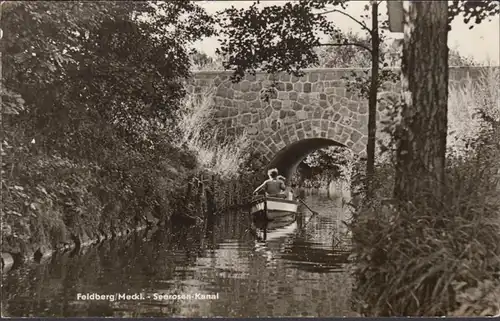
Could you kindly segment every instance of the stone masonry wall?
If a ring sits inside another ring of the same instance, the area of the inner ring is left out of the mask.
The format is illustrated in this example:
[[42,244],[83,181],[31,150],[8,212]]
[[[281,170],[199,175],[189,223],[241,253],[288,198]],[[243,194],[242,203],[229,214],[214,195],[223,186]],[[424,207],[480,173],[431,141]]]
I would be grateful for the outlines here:
[[[239,83],[232,83],[230,79],[231,71],[206,71],[196,72],[188,87],[188,92],[202,94],[211,88],[214,90],[215,122],[225,135],[242,134],[245,130],[252,137],[254,149],[270,161],[278,151],[290,144],[308,138],[324,138],[333,140],[350,148],[355,154],[364,157],[367,143],[368,100],[346,90],[347,82],[342,78],[353,73],[361,74],[365,69],[310,69],[305,71],[305,75],[299,78],[287,74],[273,75],[262,73],[247,76]],[[387,107],[386,99],[391,96],[399,98],[400,83],[385,83],[380,90],[377,118],[378,123],[386,117]],[[450,67],[450,83],[459,83],[478,77],[481,68],[459,67]],[[269,93],[270,98],[267,102],[262,98],[274,80],[278,83],[276,89]],[[380,131],[380,125],[376,127]]]

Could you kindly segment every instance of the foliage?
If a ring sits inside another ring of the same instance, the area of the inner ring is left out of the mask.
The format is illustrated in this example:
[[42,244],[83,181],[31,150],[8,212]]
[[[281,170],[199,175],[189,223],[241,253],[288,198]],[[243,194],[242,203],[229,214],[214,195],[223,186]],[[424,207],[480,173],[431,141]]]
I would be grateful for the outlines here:
[[[158,219],[167,219],[172,209],[173,194],[188,172],[196,167],[196,160],[190,152],[173,146],[173,135],[176,112],[184,96],[183,80],[191,74],[187,45],[203,36],[212,34],[211,18],[196,3],[183,1],[150,3],[146,2],[11,2],[4,4],[3,22],[6,32],[2,41],[5,90],[1,93],[10,97],[2,107],[5,134],[2,167],[4,178],[2,190],[5,194],[5,217],[13,235],[29,236],[36,230],[43,234],[52,234],[38,218],[46,217],[55,224],[79,237],[100,230],[108,232],[118,227],[143,220],[143,213],[152,212]],[[4,239],[4,246],[16,246],[28,240]],[[44,237],[33,236],[32,243],[43,242]],[[42,206],[45,214],[28,209]],[[23,229],[20,222],[29,227]]]
[[225,179],[229,179],[238,176],[248,156],[247,154],[250,140],[246,133],[237,133],[235,137],[229,137],[215,127],[215,121],[213,117],[216,112],[213,99],[213,91],[209,89],[199,94],[192,93],[186,96],[182,106],[178,114],[177,131],[179,134],[179,139],[175,142],[178,147],[184,146],[195,154],[198,162],[202,170],[215,174]]
[[[451,143],[447,158],[446,193],[442,202],[434,202],[435,194],[433,190],[427,190],[410,204],[381,205],[381,200],[391,197],[393,188],[394,166],[390,163],[378,166],[373,186],[376,196],[373,201],[357,211],[352,224],[354,250],[355,274],[358,279],[355,298],[356,308],[371,316],[384,315],[426,315],[492,315],[498,313],[498,301],[495,297],[500,289],[500,284],[495,278],[500,262],[500,165],[498,161],[500,154],[500,128],[498,102],[498,69],[488,69],[476,83],[450,89],[450,116],[452,128],[459,129],[463,123],[471,121],[472,110],[479,111],[476,125],[471,132],[463,131],[463,144]],[[457,108],[454,103],[464,104]]]
[[350,150],[343,147],[336,146],[332,146],[327,148],[318,150],[308,155],[303,161],[309,168],[315,169],[314,176],[320,177],[320,180],[324,180],[328,182],[339,179],[350,182],[350,176],[352,168],[352,163],[354,160],[353,156]]
[[[419,198],[422,203],[397,212],[375,205],[360,212],[359,217],[353,227],[355,250],[356,274],[359,278],[357,292],[366,309],[364,313],[371,316],[390,315],[420,316],[445,315],[456,308],[453,286],[454,282],[466,281],[472,287],[479,280],[491,278],[495,267],[499,264],[498,257],[499,232],[497,195],[491,189],[493,182],[485,182],[483,177],[475,176],[477,169],[466,167],[449,169],[455,174],[448,183],[453,187],[447,193],[447,201],[441,208],[427,207],[422,204],[433,195],[432,190]],[[379,178],[387,181],[387,175]],[[413,220],[417,214],[420,220]]]
[[[473,19],[475,24],[480,24],[483,21],[487,19],[491,19],[490,17],[500,14],[500,4],[496,1],[491,1],[463,0],[453,0],[449,6],[448,12],[449,24],[457,15],[462,15],[464,23],[467,24]],[[469,29],[473,29],[474,24],[470,24]]]
[[320,33],[342,36],[335,24],[317,11],[326,9],[329,5],[345,7],[344,1],[302,1],[288,2],[282,5],[276,5],[259,8],[257,1],[250,8],[237,10],[233,7],[218,13],[219,17],[218,21],[221,27],[221,48],[216,52],[225,57],[224,68],[234,70],[233,79],[238,80],[247,72],[253,73],[258,69],[270,73],[284,71],[299,77],[304,73],[300,70],[318,63],[318,57],[314,49],[321,45],[320,38]]

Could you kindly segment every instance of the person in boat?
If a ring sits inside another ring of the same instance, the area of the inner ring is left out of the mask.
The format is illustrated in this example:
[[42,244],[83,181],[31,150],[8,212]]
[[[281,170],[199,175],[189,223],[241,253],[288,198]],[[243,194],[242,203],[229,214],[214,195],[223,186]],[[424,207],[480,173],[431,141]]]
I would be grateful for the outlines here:
[[278,175],[278,179],[284,182],[285,186],[285,190],[283,191],[282,192],[288,200],[293,200],[293,194],[294,196],[293,190],[291,186],[291,182],[290,181],[286,182],[286,178],[281,175]]
[[286,198],[286,196],[283,192],[286,188],[285,184],[282,180],[278,179],[278,173],[277,169],[272,169],[274,170],[270,170],[268,174],[270,178],[262,183],[260,186],[255,189],[254,194],[258,193],[260,190],[264,190],[267,196],[274,197],[282,198]]

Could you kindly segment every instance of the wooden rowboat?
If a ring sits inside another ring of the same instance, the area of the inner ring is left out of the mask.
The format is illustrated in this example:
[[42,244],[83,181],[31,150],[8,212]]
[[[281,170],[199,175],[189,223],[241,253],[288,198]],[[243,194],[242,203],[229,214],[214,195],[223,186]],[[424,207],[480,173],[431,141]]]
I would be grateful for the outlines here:
[[280,198],[264,196],[259,196],[252,198],[250,214],[256,218],[260,217],[269,220],[273,220],[288,216],[292,216],[297,213],[298,209],[299,202],[295,200],[284,199]]

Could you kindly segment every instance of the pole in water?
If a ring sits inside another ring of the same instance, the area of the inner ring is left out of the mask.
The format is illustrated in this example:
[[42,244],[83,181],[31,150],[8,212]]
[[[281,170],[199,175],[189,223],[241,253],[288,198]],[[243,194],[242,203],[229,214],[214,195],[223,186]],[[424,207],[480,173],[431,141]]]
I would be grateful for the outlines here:
[[301,203],[315,215],[319,213],[315,211],[310,208],[302,199],[298,198],[297,198]]

